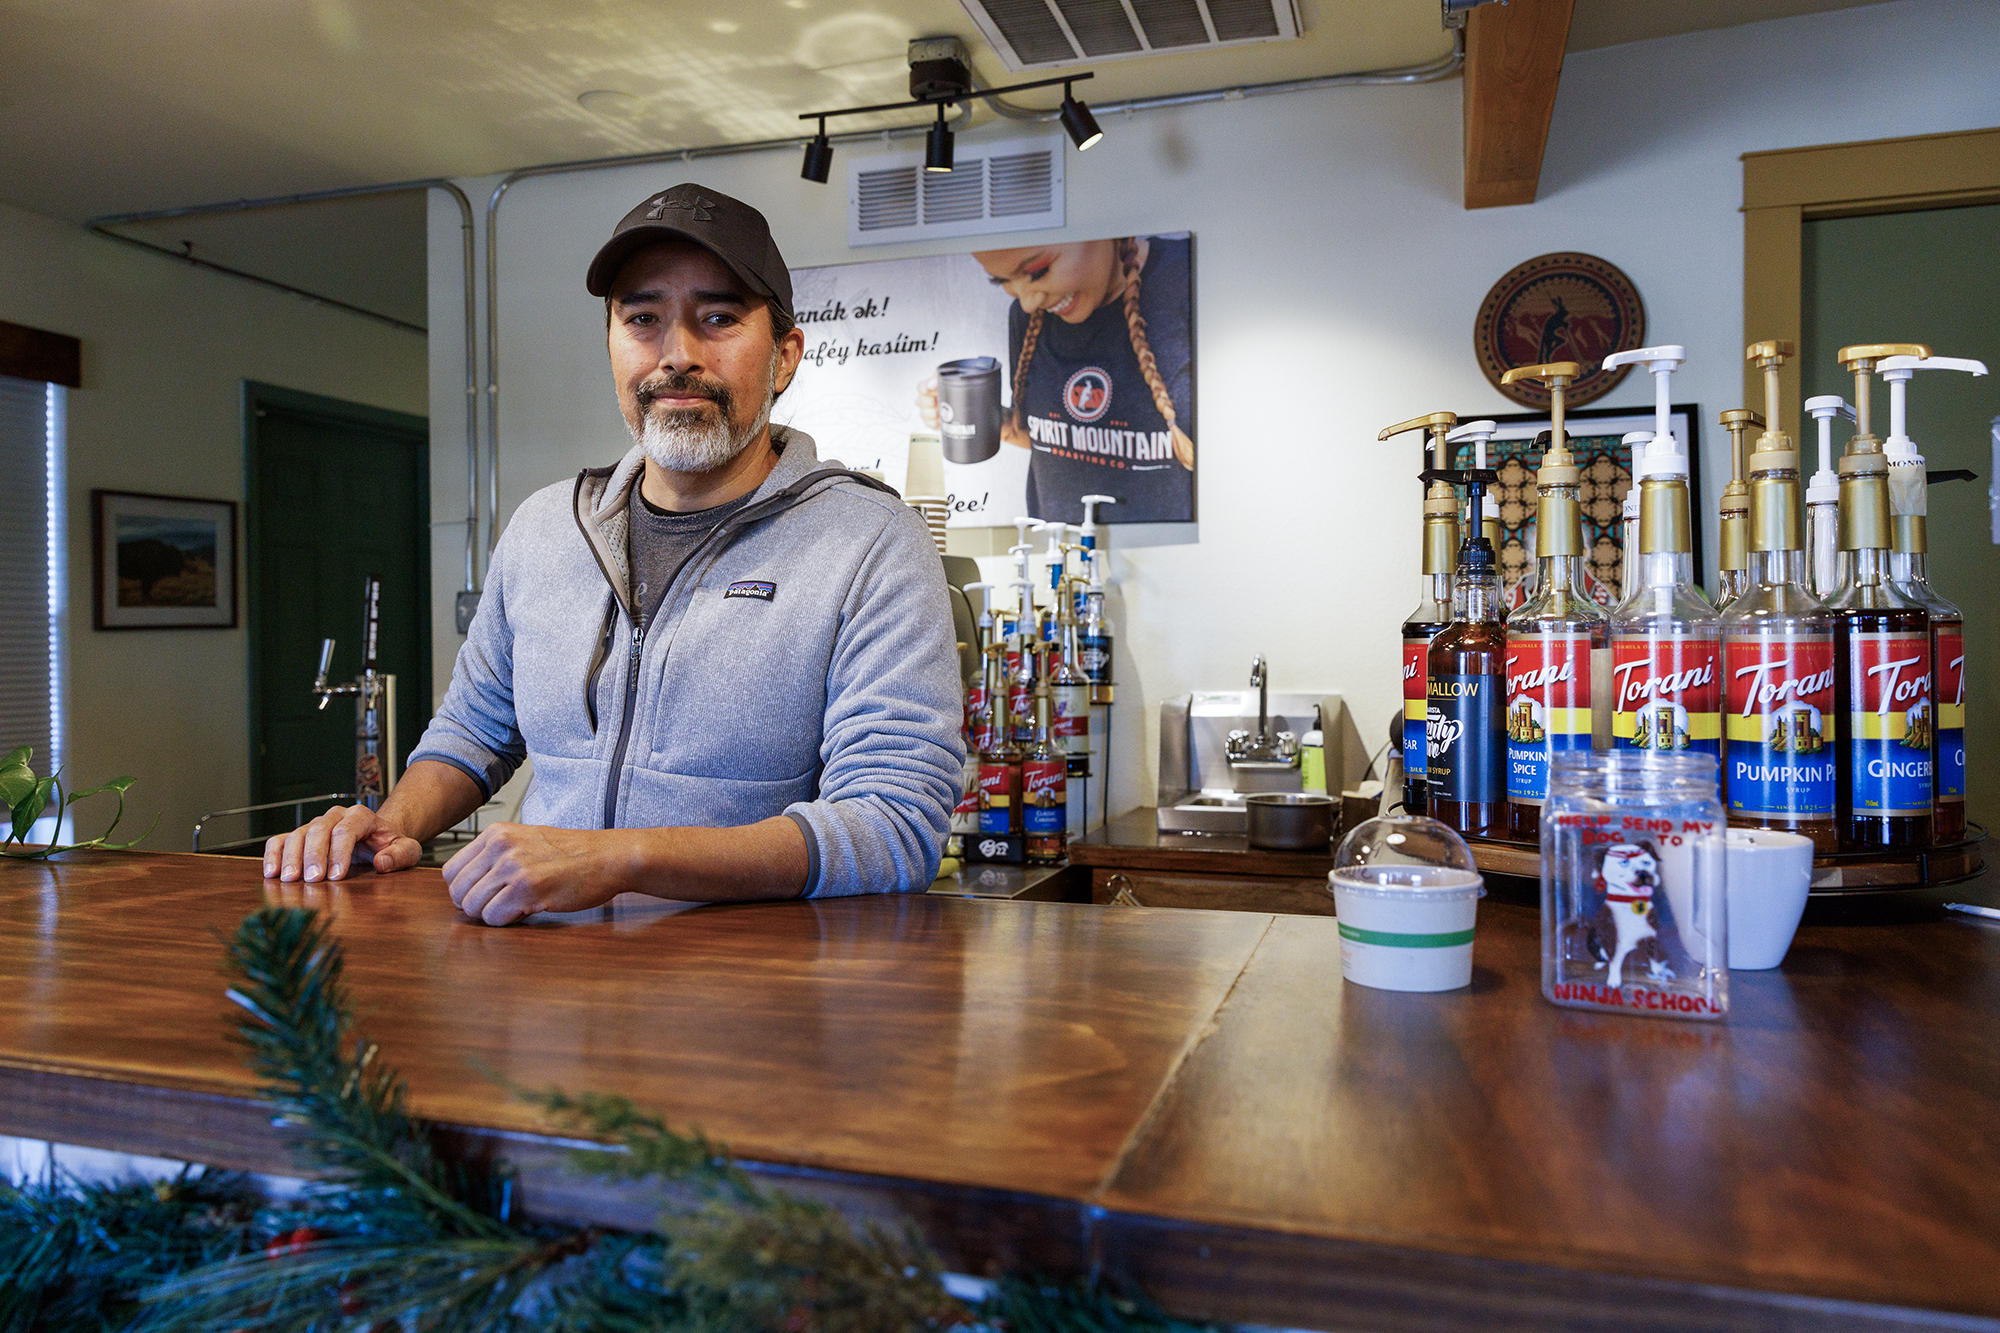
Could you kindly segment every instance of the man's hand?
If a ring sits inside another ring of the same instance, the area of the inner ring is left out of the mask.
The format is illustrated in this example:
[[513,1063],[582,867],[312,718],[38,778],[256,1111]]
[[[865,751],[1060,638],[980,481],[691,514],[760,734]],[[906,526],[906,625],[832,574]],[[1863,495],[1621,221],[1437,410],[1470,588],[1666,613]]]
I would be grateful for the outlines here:
[[465,914],[488,925],[505,926],[540,911],[579,911],[604,904],[623,889],[614,870],[618,852],[606,843],[620,835],[500,822],[489,825],[445,864],[442,872],[453,903]]
[[365,863],[381,874],[414,867],[423,852],[419,843],[382,813],[361,805],[335,806],[300,828],[268,839],[264,853],[263,876],[287,882],[345,878],[351,864]]

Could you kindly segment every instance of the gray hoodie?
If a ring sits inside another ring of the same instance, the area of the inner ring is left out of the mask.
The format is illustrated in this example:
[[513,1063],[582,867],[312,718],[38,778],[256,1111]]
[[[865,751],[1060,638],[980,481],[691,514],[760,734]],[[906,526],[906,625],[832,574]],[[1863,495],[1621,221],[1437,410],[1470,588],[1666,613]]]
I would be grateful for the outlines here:
[[651,622],[642,624],[629,596],[627,509],[644,461],[636,446],[620,463],[538,491],[516,510],[495,551],[485,591],[441,707],[410,758],[451,762],[491,793],[530,755],[536,768],[520,821],[569,828],[739,826],[784,813],[802,828],[810,851],[809,897],[925,889],[934,877],[959,791],[963,755],[960,677],[943,569],[921,515],[873,480],[819,460],[810,436],[773,426],[779,462],[745,507],[726,518],[680,568]]

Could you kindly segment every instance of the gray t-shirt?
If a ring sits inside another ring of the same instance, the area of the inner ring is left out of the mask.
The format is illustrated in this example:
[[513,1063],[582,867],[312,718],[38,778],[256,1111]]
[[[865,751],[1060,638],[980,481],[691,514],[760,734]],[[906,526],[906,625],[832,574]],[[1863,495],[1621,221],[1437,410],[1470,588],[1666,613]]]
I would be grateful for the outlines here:
[[633,595],[648,623],[653,619],[672,580],[695,549],[726,518],[749,503],[754,491],[727,503],[699,511],[671,512],[648,503],[635,485],[630,511],[628,560],[634,582]]

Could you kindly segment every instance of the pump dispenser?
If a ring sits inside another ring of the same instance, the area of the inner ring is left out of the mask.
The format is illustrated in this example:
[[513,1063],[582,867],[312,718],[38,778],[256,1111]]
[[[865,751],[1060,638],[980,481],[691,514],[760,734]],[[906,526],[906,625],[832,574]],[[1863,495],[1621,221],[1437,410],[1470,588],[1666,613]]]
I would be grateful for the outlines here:
[[983,836],[1004,838],[1021,832],[1020,771],[1021,752],[1014,744],[1005,705],[1007,682],[1002,643],[996,641],[988,645],[986,656],[987,706],[975,723],[975,737],[978,748],[979,831]]
[[1837,394],[1806,399],[1804,409],[1817,423],[1819,467],[1806,488],[1806,536],[1810,588],[1820,598],[1829,597],[1844,576],[1838,545],[1839,478],[1833,467],[1831,436],[1834,417],[1857,421],[1855,410]]
[[[1617,597],[1620,605],[1631,596],[1637,585],[1642,489],[1635,475],[1621,503],[1621,582]],[[1621,443],[1635,462],[1643,452],[1643,446],[1653,438],[1653,431],[1643,430],[1625,433],[1621,438]]]
[[1714,605],[1721,612],[1748,588],[1749,504],[1744,436],[1749,427],[1764,428],[1766,418],[1751,409],[1739,408],[1721,412],[1719,422],[1731,436],[1732,475],[1719,500],[1718,575]]
[[1789,342],[1768,341],[1750,345],[1745,356],[1764,372],[1767,426],[1750,458],[1749,588],[1723,612],[1724,779],[1730,823],[1734,826],[1782,830],[1806,835],[1822,853],[1836,850],[1834,736],[1834,622],[1825,606],[1807,587],[1797,450],[1781,426],[1778,371],[1794,350]]
[[[1452,583],[1452,621],[1432,640],[1426,659],[1428,782],[1431,816],[1466,836],[1504,837],[1507,832],[1505,716],[1506,652],[1496,552],[1480,526],[1470,526],[1460,547]],[[1471,469],[1458,474],[1466,483],[1468,515],[1483,515],[1486,492],[1496,479],[1491,471]]]
[[1431,642],[1451,622],[1451,574],[1458,544],[1458,502],[1455,489],[1443,474],[1447,471],[1446,441],[1457,420],[1454,413],[1438,412],[1385,428],[1377,437],[1381,441],[1411,430],[1426,430],[1432,465],[1420,473],[1426,484],[1423,506],[1423,560],[1419,602],[1402,627],[1404,721],[1403,725],[1404,807],[1411,815],[1428,813],[1428,652]]
[[[1720,754],[1719,622],[1713,605],[1694,581],[1688,459],[1684,443],[1671,433],[1670,391],[1660,380],[1670,366],[1656,368],[1656,431],[1634,460],[1635,479],[1640,493],[1640,520],[1637,546],[1626,548],[1626,561],[1635,564],[1634,591],[1612,615],[1612,744],[1618,748]],[[1680,348],[1664,347],[1619,354],[1633,361],[1679,363]]]
[[[1475,470],[1484,470],[1488,468],[1487,443],[1498,428],[1496,421],[1483,419],[1460,424],[1445,436],[1445,442],[1449,447],[1469,442],[1473,445]],[[1481,516],[1481,530],[1498,554],[1501,548],[1501,518],[1498,498],[1489,493],[1484,499]],[[1446,449],[1446,461],[1456,461],[1456,449]]]
[[1032,738],[1032,691],[1038,677],[1036,659],[1042,645],[1033,594],[1033,585],[1026,576],[1029,548],[1024,545],[1015,548],[1018,560],[1017,577],[1011,583],[1017,598],[1014,634],[1007,651],[1006,712],[1010,741],[1024,747]]
[[[1067,575],[1057,590],[1055,621],[1058,636],[1049,660],[1048,680],[1052,713],[1052,734],[1058,748],[1066,755],[1071,777],[1088,777],[1091,740],[1090,715],[1090,682],[1081,665],[1080,621],[1075,612],[1077,587],[1083,580]],[[1079,552],[1084,548],[1069,548]]]
[[1980,361],[1941,357],[1917,358],[1900,356],[1885,358],[1877,367],[1890,389],[1891,433],[1885,444],[1893,541],[1891,576],[1899,590],[1925,605],[1931,624],[1934,721],[1934,842],[1941,845],[1965,838],[1965,662],[1963,614],[1957,606],[1937,593],[1927,575],[1927,486],[1924,460],[1907,431],[1906,386],[1916,370],[1953,370],[1982,377],[1988,370]]
[[1534,378],[1550,385],[1552,400],[1552,429],[1537,479],[1537,574],[1535,594],[1507,618],[1505,679],[1506,789],[1511,837],[1535,839],[1556,754],[1594,748],[1598,721],[1609,727],[1609,618],[1586,591],[1580,500],[1581,472],[1568,448],[1564,424],[1564,387],[1581,372],[1576,362],[1509,370],[1502,383]]
[[1106,613],[1104,570],[1109,553],[1100,548],[1094,551],[1090,563],[1090,580],[1079,625],[1079,665],[1090,684],[1090,705],[1107,706],[1114,701],[1113,662],[1113,638]]

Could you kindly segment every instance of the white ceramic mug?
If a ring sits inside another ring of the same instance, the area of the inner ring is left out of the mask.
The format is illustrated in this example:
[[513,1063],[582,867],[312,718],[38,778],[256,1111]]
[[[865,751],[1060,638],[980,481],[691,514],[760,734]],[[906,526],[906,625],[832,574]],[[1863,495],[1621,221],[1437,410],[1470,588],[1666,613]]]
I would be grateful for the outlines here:
[[1731,828],[1727,832],[1727,964],[1732,971],[1773,969],[1782,962],[1802,917],[1811,885],[1813,853],[1812,841],[1801,835],[1774,831]]

